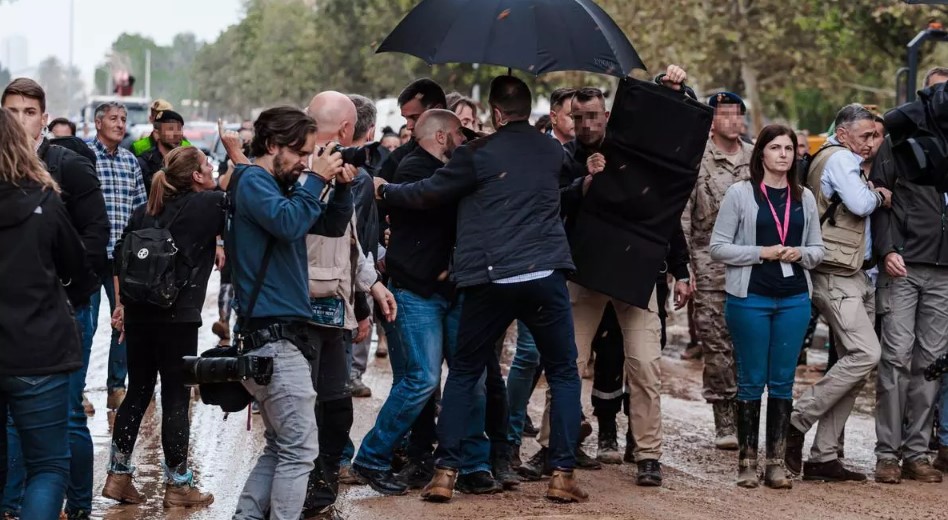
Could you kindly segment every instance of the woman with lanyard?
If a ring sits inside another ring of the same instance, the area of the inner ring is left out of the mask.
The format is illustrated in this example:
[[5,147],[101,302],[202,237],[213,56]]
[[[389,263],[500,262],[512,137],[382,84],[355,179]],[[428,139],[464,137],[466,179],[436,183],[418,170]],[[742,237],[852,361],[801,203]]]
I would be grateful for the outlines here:
[[710,256],[726,265],[726,318],[734,346],[738,384],[739,487],[758,487],[757,453],[761,400],[764,388],[768,390],[766,430],[765,485],[774,488],[792,488],[792,483],[783,466],[796,363],[810,317],[811,284],[808,271],[822,262],[824,252],[815,198],[800,182],[795,165],[796,135],[790,128],[772,124],[761,131],[752,154],[749,180],[734,184],[727,191],[715,224],[710,245]]

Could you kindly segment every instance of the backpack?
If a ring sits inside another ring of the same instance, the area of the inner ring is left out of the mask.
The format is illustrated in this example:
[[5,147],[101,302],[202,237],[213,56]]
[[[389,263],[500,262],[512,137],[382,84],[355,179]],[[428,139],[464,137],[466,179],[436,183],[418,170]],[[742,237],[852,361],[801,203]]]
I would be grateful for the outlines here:
[[179,250],[169,229],[186,205],[186,200],[165,227],[161,226],[156,217],[152,217],[154,226],[129,232],[123,241],[120,253],[121,267],[119,276],[121,300],[125,303],[153,305],[163,309],[168,309],[172,307],[181,289],[189,281],[179,279],[177,265]]

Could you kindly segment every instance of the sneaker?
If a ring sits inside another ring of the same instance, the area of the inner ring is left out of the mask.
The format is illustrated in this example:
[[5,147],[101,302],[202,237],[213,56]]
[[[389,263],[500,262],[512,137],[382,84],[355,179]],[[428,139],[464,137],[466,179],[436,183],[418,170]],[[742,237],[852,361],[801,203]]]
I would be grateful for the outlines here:
[[144,498],[139,492],[134,485],[131,474],[119,474],[109,473],[102,492],[104,497],[124,503],[131,504],[140,504],[145,502]]
[[367,481],[360,476],[351,471],[351,465],[345,465],[340,468],[339,477],[339,483],[352,486],[361,485],[366,485]]
[[447,502],[453,497],[453,493],[457,479],[457,470],[445,468],[436,468],[434,476],[430,482],[424,488],[421,495],[422,499],[433,502]]
[[107,403],[107,408],[111,410],[117,410],[121,405],[124,400],[126,393],[126,388],[116,388],[108,392]]
[[900,484],[902,472],[897,459],[879,459],[876,464],[874,476],[875,481],[881,483]]
[[584,502],[588,500],[588,494],[580,488],[576,482],[574,473],[573,471],[555,470],[552,477],[546,494],[546,498],[553,501],[565,503],[578,502]]
[[478,495],[499,493],[503,491],[503,486],[493,478],[490,472],[486,471],[480,471],[465,475],[462,475],[456,479],[456,489],[461,493]]
[[210,493],[202,493],[194,484],[176,485],[168,483],[165,488],[165,493],[163,503],[163,508],[180,508],[203,507],[211,505],[214,501],[214,496]]
[[817,462],[805,462],[803,465],[803,480],[811,480],[829,482],[856,481],[859,482],[868,480],[866,475],[846,469],[838,459],[834,459],[823,463]]
[[89,401],[87,396],[85,392],[83,392],[82,396],[82,404],[84,412],[87,416],[91,416],[95,414],[95,409],[93,404]]
[[354,374],[354,377],[350,381],[350,385],[352,397],[359,398],[368,398],[372,396],[372,392],[370,388],[361,381],[361,374]]
[[648,460],[643,460],[637,463],[638,471],[636,482],[637,486],[650,487],[660,487],[663,482],[663,476],[660,461],[649,458]]
[[928,483],[939,483],[943,480],[941,472],[933,467],[926,455],[922,457],[911,461],[903,461],[902,472],[902,478]]

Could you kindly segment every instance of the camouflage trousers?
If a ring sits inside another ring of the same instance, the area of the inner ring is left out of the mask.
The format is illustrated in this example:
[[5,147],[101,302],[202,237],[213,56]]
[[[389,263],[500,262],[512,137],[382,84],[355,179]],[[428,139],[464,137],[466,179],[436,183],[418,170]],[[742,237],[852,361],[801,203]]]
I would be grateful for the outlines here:
[[732,344],[724,313],[726,295],[725,291],[704,290],[698,289],[694,294],[694,315],[697,332],[702,344],[704,366],[703,377],[703,396],[707,402],[714,402],[735,397],[737,392],[736,369]]

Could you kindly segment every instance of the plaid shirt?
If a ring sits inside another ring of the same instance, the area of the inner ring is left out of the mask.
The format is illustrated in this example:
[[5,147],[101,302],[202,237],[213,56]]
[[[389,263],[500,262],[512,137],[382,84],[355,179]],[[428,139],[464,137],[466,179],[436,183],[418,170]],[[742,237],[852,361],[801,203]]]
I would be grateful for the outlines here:
[[96,138],[89,145],[97,159],[96,167],[111,226],[109,242],[107,248],[109,259],[113,258],[113,250],[117,242],[121,237],[125,227],[134,209],[147,202],[142,173],[138,161],[130,151],[120,147],[113,153],[108,151],[106,147]]

